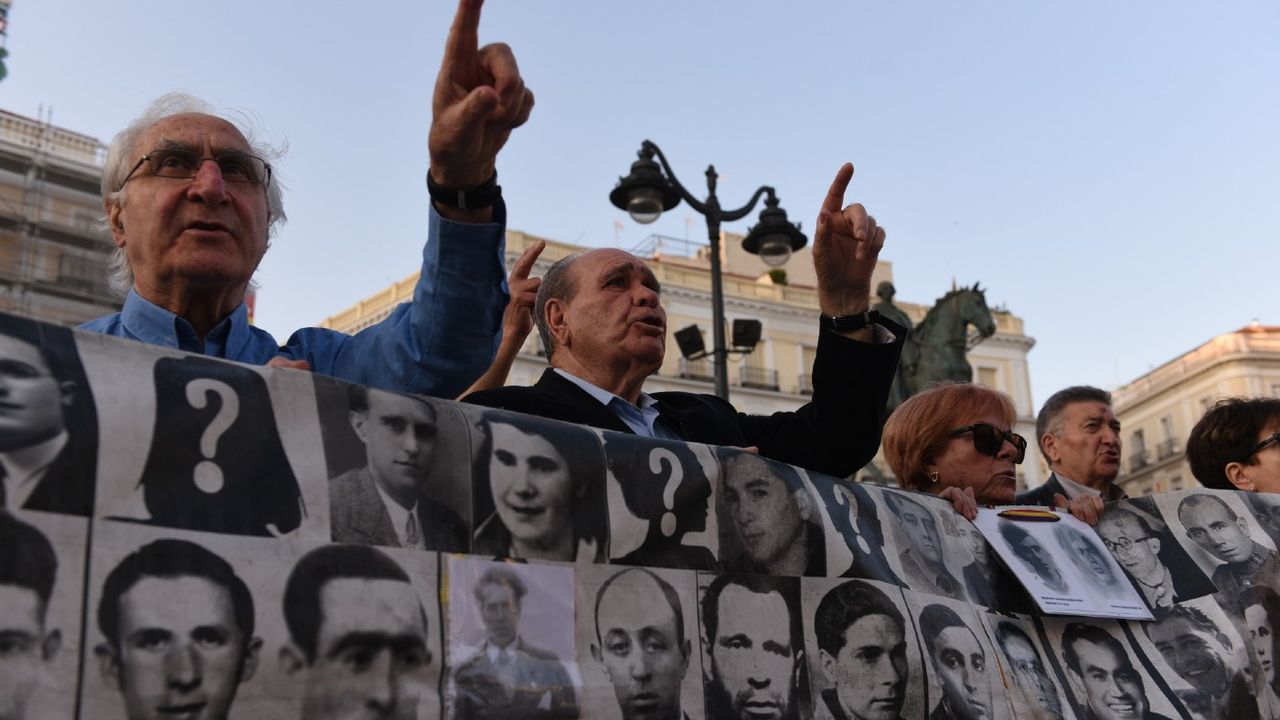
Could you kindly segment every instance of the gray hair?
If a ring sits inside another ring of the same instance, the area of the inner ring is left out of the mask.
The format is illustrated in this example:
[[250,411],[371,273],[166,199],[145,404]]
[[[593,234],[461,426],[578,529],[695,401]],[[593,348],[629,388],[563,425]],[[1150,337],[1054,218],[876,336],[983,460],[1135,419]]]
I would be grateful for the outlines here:
[[555,349],[555,340],[550,330],[546,317],[545,306],[548,300],[557,299],[566,302],[571,301],[577,290],[577,283],[573,280],[569,271],[571,265],[587,251],[583,251],[569,255],[555,262],[544,274],[536,296],[533,311],[534,320],[547,358],[551,357]]
[[1054,393],[1045,403],[1038,414],[1036,424],[1036,438],[1038,446],[1047,463],[1052,465],[1044,451],[1043,437],[1047,434],[1057,437],[1062,432],[1063,412],[1068,405],[1079,402],[1099,402],[1111,406],[1111,394],[1104,390],[1090,386],[1072,386]]
[[[135,146],[140,137],[156,124],[175,115],[196,113],[214,116],[229,122],[245,137],[251,152],[270,162],[281,159],[285,150],[257,140],[253,134],[254,119],[246,113],[234,112],[228,117],[218,114],[211,104],[197,97],[182,92],[170,92],[154,100],[146,110],[113,138],[108,147],[100,187],[105,207],[113,204],[123,207],[126,201],[126,190],[122,185],[139,157],[139,149]],[[123,248],[116,247],[109,261],[108,278],[112,291],[122,298],[132,288],[134,280],[131,265]],[[278,226],[287,220],[283,205],[283,187],[273,166],[271,180],[266,189],[268,213],[268,238],[273,237]]]

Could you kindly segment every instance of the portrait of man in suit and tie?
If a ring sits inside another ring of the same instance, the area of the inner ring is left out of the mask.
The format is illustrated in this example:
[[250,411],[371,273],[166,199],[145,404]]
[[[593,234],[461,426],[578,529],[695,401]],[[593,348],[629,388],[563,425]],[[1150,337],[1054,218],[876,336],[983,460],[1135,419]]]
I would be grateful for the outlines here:
[[7,316],[0,318],[0,506],[88,516],[93,510],[97,441],[97,420],[93,401],[70,329],[41,325],[28,320]]
[[332,538],[335,542],[413,548],[445,552],[464,552],[469,549],[467,524],[454,510],[442,503],[430,489],[430,476],[441,442],[439,408],[420,397],[392,393],[352,384],[347,387],[348,419],[351,429],[364,447],[365,463],[333,477],[329,485]]

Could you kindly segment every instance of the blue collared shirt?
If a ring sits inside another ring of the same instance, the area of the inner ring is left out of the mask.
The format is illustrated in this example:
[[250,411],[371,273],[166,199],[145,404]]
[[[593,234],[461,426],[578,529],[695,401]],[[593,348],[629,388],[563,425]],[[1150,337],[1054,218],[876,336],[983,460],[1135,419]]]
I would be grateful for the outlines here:
[[315,372],[383,389],[453,398],[467,388],[492,363],[501,334],[501,318],[509,296],[505,276],[505,207],[498,203],[492,224],[462,224],[440,217],[432,206],[420,275],[411,301],[398,305],[384,320],[353,335],[315,327],[296,330],[282,347],[266,330],[249,325],[247,308],[243,303],[200,340],[189,322],[130,291],[121,312],[88,321],[80,329],[259,366],[276,356],[306,360]]
[[642,391],[636,405],[587,381],[577,377],[559,368],[554,368],[556,372],[585,391],[593,398],[605,406],[637,435],[651,438],[677,440],[683,440],[661,420],[656,405],[657,401]]

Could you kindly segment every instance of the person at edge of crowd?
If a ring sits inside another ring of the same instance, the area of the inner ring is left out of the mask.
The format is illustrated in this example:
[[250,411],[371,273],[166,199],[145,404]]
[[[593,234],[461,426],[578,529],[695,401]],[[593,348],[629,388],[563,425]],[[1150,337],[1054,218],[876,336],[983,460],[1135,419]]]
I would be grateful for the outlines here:
[[907,693],[908,669],[905,619],[898,608],[883,591],[863,581],[854,580],[839,584],[823,596],[814,614],[814,631],[817,642],[820,666],[831,687],[820,692],[821,703],[833,720],[900,720]]
[[932,604],[923,608],[919,617],[919,632],[924,641],[926,651],[942,689],[938,702],[930,713],[929,720],[992,720],[997,714],[993,705],[989,659],[977,633],[950,607],[940,604]]
[[485,412],[479,424],[483,439],[479,451],[474,487],[488,489],[473,492],[481,504],[477,506],[473,553],[480,555],[547,560],[604,562],[607,557],[607,519],[603,495],[604,461],[589,431],[559,423],[552,423],[513,413]]
[[1069,590],[1066,579],[1053,556],[1035,537],[1015,521],[998,519],[998,532],[1015,555],[1030,572],[1041,580],[1049,590],[1059,594],[1066,594]]
[[1171,720],[1165,716],[1152,712],[1144,683],[1123,645],[1106,630],[1096,625],[1079,622],[1070,622],[1064,627],[1062,637],[1062,656],[1077,697],[1083,696],[1083,713],[1080,720]]
[[704,670],[707,714],[709,720],[796,720],[809,717],[809,688],[802,622],[799,578],[778,576],[722,574],[714,576],[701,599],[702,625],[706,637]]
[[349,422],[355,434],[365,447],[366,464],[333,477],[329,483],[331,537],[334,542],[404,547],[446,552],[466,552],[470,547],[468,526],[452,509],[433,497],[429,475],[435,452],[439,425],[436,408],[420,397],[391,393],[351,383],[347,389]]
[[854,169],[848,162],[838,172],[820,209],[813,247],[821,314],[817,356],[813,365],[813,399],[797,411],[758,416],[741,413],[716,396],[678,392],[644,393],[643,384],[663,363],[667,330],[659,283],[651,269],[635,256],[617,249],[594,250],[560,259],[544,274],[534,309],[534,318],[551,366],[534,386],[497,388],[468,395],[464,401],[637,435],[737,447],[757,447],[761,456],[843,478],[869,462],[879,447],[881,420],[905,335],[901,328],[869,311],[870,279],[886,234],[860,204],[840,208]]
[[1095,528],[1104,545],[1135,584],[1152,610],[1213,593],[1217,590],[1168,530],[1166,523],[1157,515],[1154,500],[1150,497],[1131,498],[1123,504],[1107,509]]
[[1212,581],[1216,588],[1219,604],[1238,618],[1240,611],[1237,601],[1241,590],[1253,585],[1280,587],[1280,563],[1275,552],[1261,545],[1250,536],[1247,523],[1221,498],[1209,493],[1189,493],[1180,502],[1177,510],[1178,518],[1186,530],[1187,537],[1207,553],[1221,562],[1212,572]]
[[728,520],[743,551],[738,558],[724,558],[725,550],[721,550],[726,572],[754,572],[773,575],[826,576],[826,546],[817,503],[792,467],[769,461],[749,452],[733,451],[722,459],[724,474],[721,499]]
[[1146,635],[1166,662],[1198,695],[1196,705],[1200,707],[1204,720],[1255,720],[1259,718],[1258,705],[1251,691],[1249,678],[1233,657],[1238,655],[1230,637],[1201,610],[1191,605],[1179,605],[1157,614],[1155,622],[1139,623]]
[[1237,397],[1220,400],[1202,416],[1192,429],[1186,442],[1186,455],[1193,475],[1206,488],[1280,494],[1280,398],[1253,398]]
[[595,641],[590,648],[590,654],[604,669],[613,687],[623,720],[688,720],[681,706],[681,692],[693,647],[686,633],[683,608],[679,595],[671,584],[647,568],[629,568],[612,575],[600,587],[594,603]]
[[48,674],[62,644],[61,630],[47,625],[48,609],[57,574],[57,559],[52,545],[41,531],[0,509],[0,720],[23,720],[28,717],[28,708],[34,710],[33,716],[44,717],[39,707],[31,707],[32,697]]
[[1057,689],[1036,646],[1023,627],[1011,620],[1002,619],[995,625],[995,637],[1010,666],[1015,684],[1038,705],[1037,716],[1040,712],[1055,720],[1062,720],[1063,712]]
[[485,372],[493,359],[507,299],[503,270],[505,210],[496,180],[496,158],[512,130],[527,121],[535,100],[520,76],[511,48],[501,44],[476,47],[482,0],[460,0],[433,94],[427,190],[431,198],[429,231],[413,301],[399,306],[383,321],[352,336],[325,329],[307,328],[296,331],[282,347],[266,332],[249,324],[245,295],[272,234],[285,219],[282,186],[266,160],[278,154],[196,98],[178,94],[165,95],[110,142],[101,182],[107,224],[116,248],[111,282],[125,297],[123,311],[84,323],[82,329],[236,361],[301,368],[388,390],[454,398]]
[[359,545],[327,545],[311,551],[298,560],[286,581],[282,603],[290,640],[280,651],[280,666],[286,675],[300,677],[303,686],[301,716],[305,720],[343,720],[356,717],[395,720],[412,720],[418,717],[419,695],[427,688],[432,654],[428,646],[428,617],[405,569],[377,548]]
[[[892,413],[884,427],[884,456],[902,488],[932,494],[951,501],[955,509],[970,520],[976,518],[976,505],[1007,505],[1014,501],[1017,478],[1015,468],[1025,457],[1027,440],[1011,430],[1016,418],[1016,409],[1008,395],[973,383],[949,382],[934,385],[914,395]],[[1068,506],[1078,517],[1092,508],[1084,503],[1072,503]]]
[[1045,403],[1037,416],[1036,439],[1051,472],[1049,479],[1041,485],[1018,494],[1016,503],[1068,507],[1074,516],[1091,525],[1096,525],[1105,503],[1124,498],[1125,494],[1114,482],[1121,469],[1121,425],[1112,408],[1110,393],[1092,386],[1072,386],[1054,393]]
[[1253,689],[1258,698],[1260,708],[1268,718],[1280,716],[1280,675],[1277,671],[1277,653],[1280,649],[1280,637],[1275,633],[1280,632],[1280,596],[1274,588],[1255,586],[1243,591],[1237,601],[1243,611],[1244,625],[1248,633],[1248,641],[1255,672]]
[[509,566],[497,564],[486,570],[476,582],[473,591],[486,632],[485,643],[474,655],[462,661],[454,671],[455,698],[454,720],[492,720],[511,718],[534,720],[572,720],[579,717],[579,709],[574,687],[568,672],[554,653],[530,644],[520,635],[523,601],[529,590],[523,579]]
[[255,623],[254,605],[250,590],[227,561],[203,547],[184,540],[155,540],[125,557],[106,575],[97,610],[97,622],[105,641],[94,648],[105,684],[121,691],[128,720],[159,720],[178,716],[198,720],[226,720],[240,685],[252,677],[257,667],[262,640],[254,635]]
[[965,590],[948,568],[936,517],[925,505],[915,500],[907,493],[885,491],[882,496],[886,505],[897,522],[901,531],[900,535],[905,541],[899,555],[899,561],[906,581],[911,590],[960,599],[966,599]]

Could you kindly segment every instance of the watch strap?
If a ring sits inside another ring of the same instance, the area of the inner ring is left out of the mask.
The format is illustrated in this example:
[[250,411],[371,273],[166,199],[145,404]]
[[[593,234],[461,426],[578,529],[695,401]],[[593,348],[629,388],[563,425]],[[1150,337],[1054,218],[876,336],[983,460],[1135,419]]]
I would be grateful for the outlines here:
[[836,316],[820,315],[820,322],[821,326],[836,332],[851,332],[863,329],[879,322],[881,316],[877,310],[872,309],[859,314]]
[[444,206],[461,210],[471,210],[488,208],[496,204],[501,197],[501,187],[497,183],[497,175],[496,170],[488,180],[480,185],[470,188],[453,188],[442,186],[436,183],[428,170],[426,180],[429,195],[435,201]]

